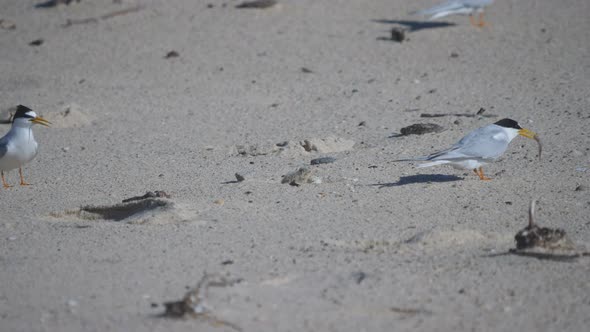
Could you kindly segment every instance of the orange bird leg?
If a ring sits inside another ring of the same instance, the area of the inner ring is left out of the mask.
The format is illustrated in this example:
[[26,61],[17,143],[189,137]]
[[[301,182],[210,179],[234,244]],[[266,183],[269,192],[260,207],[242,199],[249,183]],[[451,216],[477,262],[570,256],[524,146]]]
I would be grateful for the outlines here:
[[484,14],[482,11],[479,15],[479,21],[477,25],[477,26],[482,27],[484,27],[488,25],[484,20]]
[[25,182],[23,176],[22,172],[22,168],[20,167],[19,167],[20,183],[21,186],[27,186],[32,184],[30,184]]
[[12,186],[6,183],[4,173],[2,170],[0,173],[1,173],[1,177],[3,185],[4,188],[8,188],[12,187]]
[[477,175],[481,178],[479,179],[486,181],[491,180],[491,178],[485,176],[483,170],[483,168],[481,167],[479,167],[478,172],[476,170]]

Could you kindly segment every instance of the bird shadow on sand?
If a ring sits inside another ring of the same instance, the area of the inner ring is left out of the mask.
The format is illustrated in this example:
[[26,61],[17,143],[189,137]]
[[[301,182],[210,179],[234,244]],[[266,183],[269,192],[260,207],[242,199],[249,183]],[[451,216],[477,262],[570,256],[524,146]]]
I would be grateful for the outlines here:
[[453,26],[457,25],[455,23],[447,22],[424,21],[404,20],[392,20],[378,19],[374,19],[373,22],[385,24],[395,24],[400,25],[407,28],[409,32],[413,32],[426,29],[444,28]]
[[432,174],[420,174],[418,175],[404,176],[400,178],[397,182],[387,183],[383,183],[371,184],[371,186],[377,186],[380,188],[393,187],[412,184],[429,183],[437,183],[452,182],[456,181],[463,180],[463,178],[456,176],[452,175]]

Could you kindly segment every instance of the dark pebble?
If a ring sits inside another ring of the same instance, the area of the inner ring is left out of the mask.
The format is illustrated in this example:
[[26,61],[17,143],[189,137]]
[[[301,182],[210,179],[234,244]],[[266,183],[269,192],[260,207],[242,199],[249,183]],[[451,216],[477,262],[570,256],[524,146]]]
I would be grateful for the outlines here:
[[43,44],[44,42],[44,40],[42,39],[38,39],[33,41],[32,41],[28,44],[31,46],[39,46]]
[[406,38],[405,32],[406,34],[406,29],[397,27],[395,27],[391,29],[391,40],[393,41],[400,42],[400,43],[407,39]]
[[177,57],[179,57],[179,53],[178,52],[173,50],[173,51],[168,52],[165,56],[166,59]]
[[322,157],[318,158],[311,160],[310,164],[313,165],[325,164],[332,163],[336,161],[336,158],[332,157]]

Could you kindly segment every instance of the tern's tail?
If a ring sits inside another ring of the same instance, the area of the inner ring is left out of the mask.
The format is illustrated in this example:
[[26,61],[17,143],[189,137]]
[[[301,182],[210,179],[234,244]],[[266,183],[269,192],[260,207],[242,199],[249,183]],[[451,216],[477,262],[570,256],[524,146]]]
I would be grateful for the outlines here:
[[429,159],[427,159],[428,157],[426,156],[422,156],[424,157],[420,157],[404,159],[393,160],[393,162],[400,162],[417,161],[424,161]]
[[446,164],[450,162],[446,160],[437,160],[439,161],[435,161],[421,164],[416,167],[421,168],[428,167],[444,164]]

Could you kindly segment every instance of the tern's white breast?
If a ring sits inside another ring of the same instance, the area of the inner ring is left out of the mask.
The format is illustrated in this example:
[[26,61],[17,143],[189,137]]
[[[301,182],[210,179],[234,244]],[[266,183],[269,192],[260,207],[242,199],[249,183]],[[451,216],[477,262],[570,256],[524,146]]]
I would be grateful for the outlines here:
[[34,138],[32,130],[29,128],[17,128],[13,127],[2,139],[0,143],[5,144],[6,150],[4,155],[0,159],[0,170],[6,171],[17,168],[31,161],[36,156],[38,148],[38,145]]

